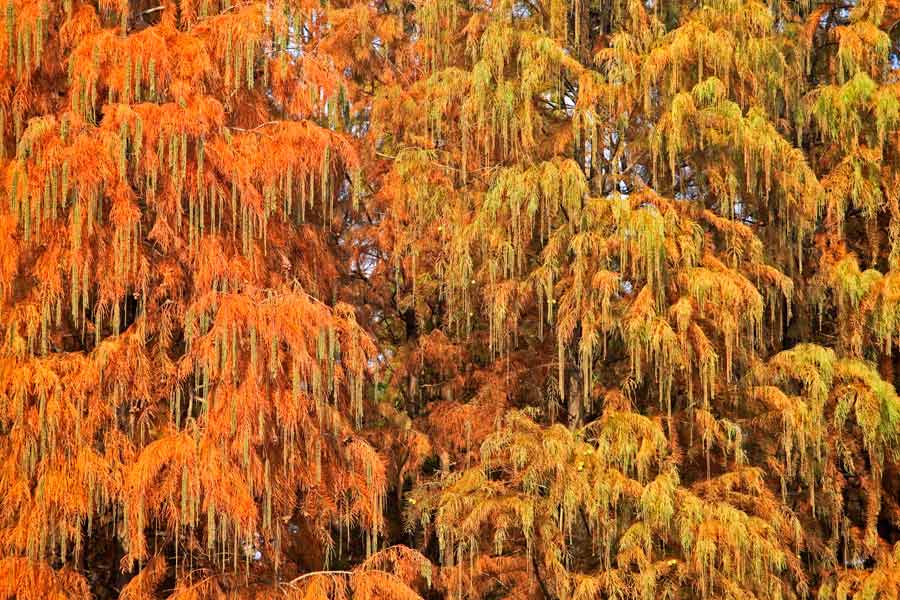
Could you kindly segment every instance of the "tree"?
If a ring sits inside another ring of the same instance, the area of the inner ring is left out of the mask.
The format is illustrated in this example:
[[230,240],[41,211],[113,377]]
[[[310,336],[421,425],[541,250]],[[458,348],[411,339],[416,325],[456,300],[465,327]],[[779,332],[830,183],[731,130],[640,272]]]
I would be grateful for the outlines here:
[[[385,468],[375,449],[355,432],[363,410],[365,380],[377,347],[343,294],[344,235],[361,192],[361,158],[343,70],[352,50],[344,42],[356,33],[352,7],[334,11],[334,22],[323,22],[324,9],[299,3],[47,2],[7,2],[3,79],[4,177],[2,303],[2,538],[11,595],[44,594],[30,580],[69,582],[76,575],[47,575],[48,564],[80,571],[95,590],[121,591],[123,597],[152,597],[153,584],[174,583],[175,595],[207,595],[235,584],[217,578],[245,567],[244,581],[285,582],[301,572],[326,569],[330,559],[380,547],[384,529]],[[135,573],[144,568],[123,590],[118,572]],[[88,590],[83,578],[65,596]],[[327,28],[333,41],[318,46]],[[248,573],[260,561],[266,573]]]
[[[434,440],[450,437],[448,468],[412,494],[409,525],[435,537],[454,592],[471,597],[601,598],[612,597],[893,597],[898,591],[889,571],[897,537],[897,396],[894,388],[895,302],[889,281],[895,266],[897,96],[893,6],[871,1],[843,6],[745,2],[663,3],[511,2],[492,5],[433,4],[422,30],[423,74],[416,83],[383,91],[381,152],[395,158],[384,189],[386,222],[395,237],[392,257],[420,326],[404,344],[425,349],[436,328],[451,333],[466,367],[448,373],[441,356],[415,365],[419,408],[441,416],[421,425]],[[457,397],[437,399],[425,386],[452,387]],[[495,425],[466,423],[474,415]],[[492,413],[480,399],[494,397]]]
[[700,3],[509,0],[502,2],[86,1],[8,0],[0,49],[0,143],[4,202],[0,204],[0,548],[0,598],[537,598],[895,598],[900,531],[900,404],[895,387],[895,347],[900,341],[898,158],[900,107],[894,28],[900,9],[881,0],[844,5],[721,0]]

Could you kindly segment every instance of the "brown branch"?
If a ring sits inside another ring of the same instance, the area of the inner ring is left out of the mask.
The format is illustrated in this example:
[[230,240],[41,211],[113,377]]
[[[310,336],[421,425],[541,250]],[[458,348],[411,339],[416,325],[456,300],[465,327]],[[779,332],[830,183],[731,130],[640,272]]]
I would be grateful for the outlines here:
[[542,578],[540,574],[539,565],[536,554],[532,551],[532,562],[536,578],[543,595],[546,600],[552,600],[553,597],[548,590],[545,583]]

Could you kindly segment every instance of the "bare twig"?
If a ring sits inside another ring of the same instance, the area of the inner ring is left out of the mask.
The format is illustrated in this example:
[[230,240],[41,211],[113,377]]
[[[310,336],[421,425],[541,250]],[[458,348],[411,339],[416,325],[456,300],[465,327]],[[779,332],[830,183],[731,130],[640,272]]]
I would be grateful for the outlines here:
[[344,576],[348,576],[352,575],[352,571],[338,570],[333,570],[331,571],[316,571],[303,574],[286,583],[287,586],[294,586],[304,579],[315,576],[335,576],[339,575]]
[[234,126],[229,126],[229,129],[242,132],[254,132],[265,127],[282,123],[283,121],[272,120],[272,121],[265,122],[253,128],[248,129]]

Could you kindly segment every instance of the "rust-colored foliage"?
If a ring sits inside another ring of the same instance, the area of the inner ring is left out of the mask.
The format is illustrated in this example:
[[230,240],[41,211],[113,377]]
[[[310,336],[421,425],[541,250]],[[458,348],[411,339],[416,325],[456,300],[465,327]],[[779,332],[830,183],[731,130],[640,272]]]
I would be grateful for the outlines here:
[[891,599],[900,596],[900,407],[895,385],[900,329],[900,40],[895,32],[900,6],[887,0],[819,4],[725,0],[506,0],[499,2],[353,0],[6,0],[0,45],[0,600],[32,598],[402,600],[448,598],[530,600],[777,598]]

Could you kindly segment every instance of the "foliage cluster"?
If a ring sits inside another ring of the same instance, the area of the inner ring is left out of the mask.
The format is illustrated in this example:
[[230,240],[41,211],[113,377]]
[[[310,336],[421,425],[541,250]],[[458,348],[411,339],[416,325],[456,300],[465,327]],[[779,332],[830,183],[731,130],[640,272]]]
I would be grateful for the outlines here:
[[0,600],[51,598],[397,600],[897,599],[900,593],[900,227],[900,5],[893,0],[699,0],[5,0],[0,54]]

